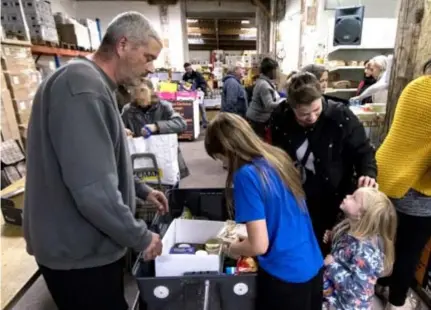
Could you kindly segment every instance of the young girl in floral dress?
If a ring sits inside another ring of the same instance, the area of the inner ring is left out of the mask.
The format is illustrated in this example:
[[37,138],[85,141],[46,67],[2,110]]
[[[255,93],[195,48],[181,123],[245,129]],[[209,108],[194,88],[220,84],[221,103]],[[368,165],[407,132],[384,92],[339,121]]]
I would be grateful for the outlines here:
[[394,243],[397,221],[395,209],[386,195],[374,188],[363,187],[356,190],[353,195],[348,195],[343,201],[340,207],[347,217],[331,231],[326,233],[324,243],[332,239],[332,253],[325,258],[324,287],[324,294],[326,305],[329,309],[343,309],[367,310],[371,309],[374,292],[374,287],[378,278],[390,273],[394,258]]

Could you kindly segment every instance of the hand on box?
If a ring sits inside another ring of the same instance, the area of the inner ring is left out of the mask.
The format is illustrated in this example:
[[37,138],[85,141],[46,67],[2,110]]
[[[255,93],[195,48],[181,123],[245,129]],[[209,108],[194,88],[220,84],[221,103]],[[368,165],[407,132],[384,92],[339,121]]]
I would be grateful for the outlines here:
[[158,234],[152,233],[152,238],[151,242],[148,247],[147,247],[143,253],[143,256],[145,261],[154,260],[157,256],[161,255],[162,251],[163,248],[162,243]]
[[146,200],[156,205],[158,212],[163,215],[163,214],[167,213],[169,209],[168,204],[168,202],[166,196],[161,192],[157,190],[152,190],[148,195]]
[[227,256],[233,259],[238,259],[242,256],[235,254],[232,250],[232,245],[233,245],[239,242],[237,241],[230,243],[224,243],[223,246],[223,253]]

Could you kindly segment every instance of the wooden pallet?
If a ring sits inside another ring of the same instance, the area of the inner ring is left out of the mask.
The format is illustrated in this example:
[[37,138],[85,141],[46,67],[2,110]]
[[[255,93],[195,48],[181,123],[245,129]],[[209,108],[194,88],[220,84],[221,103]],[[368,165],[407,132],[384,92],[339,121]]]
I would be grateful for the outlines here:
[[12,32],[7,32],[5,36],[6,39],[21,41],[28,41],[25,38],[25,36],[21,34],[17,34]]
[[50,47],[59,47],[59,44],[55,42],[52,42],[44,40],[38,39],[32,39],[32,44],[34,45],[38,45]]
[[74,44],[63,42],[60,43],[61,48],[72,50],[78,50],[77,46]]

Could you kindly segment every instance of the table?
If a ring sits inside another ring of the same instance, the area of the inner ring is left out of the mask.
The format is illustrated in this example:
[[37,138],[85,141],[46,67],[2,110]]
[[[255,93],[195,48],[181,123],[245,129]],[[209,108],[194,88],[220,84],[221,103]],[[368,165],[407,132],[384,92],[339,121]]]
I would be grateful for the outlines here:
[[[23,237],[22,231],[22,227],[9,224],[6,224],[2,216],[0,216],[1,236],[1,309],[6,309],[11,307],[20,298],[39,276],[38,267],[33,256],[30,256],[26,251],[26,243]],[[4,193],[2,190],[2,197]]]

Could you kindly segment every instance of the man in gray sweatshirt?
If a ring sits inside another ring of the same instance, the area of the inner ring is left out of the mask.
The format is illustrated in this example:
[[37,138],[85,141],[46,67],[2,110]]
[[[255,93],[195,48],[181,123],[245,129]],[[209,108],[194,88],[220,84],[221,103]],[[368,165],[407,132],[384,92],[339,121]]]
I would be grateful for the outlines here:
[[24,231],[28,252],[35,257],[49,289],[59,309],[101,309],[124,310],[128,308],[124,296],[122,260],[128,247],[144,252],[147,259],[152,259],[161,253],[162,246],[159,236],[149,231],[143,221],[136,220],[134,216],[136,195],[153,202],[159,206],[161,211],[167,211],[167,201],[163,194],[140,183],[134,178],[124,127],[118,109],[114,92],[118,84],[132,85],[139,82],[142,76],[154,70],[153,62],[158,56],[162,48],[161,39],[145,17],[140,13],[128,12],[118,15],[109,25],[99,48],[91,57],[73,60],[59,69],[42,83],[34,99],[32,113],[28,129],[27,153],[27,172],[24,215]]

